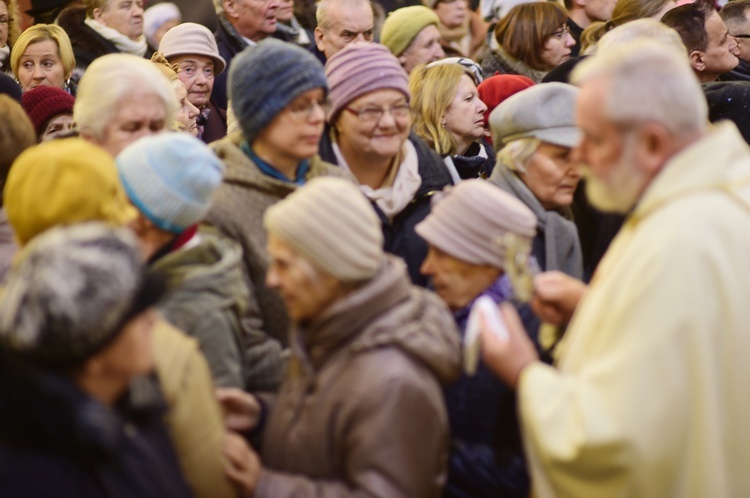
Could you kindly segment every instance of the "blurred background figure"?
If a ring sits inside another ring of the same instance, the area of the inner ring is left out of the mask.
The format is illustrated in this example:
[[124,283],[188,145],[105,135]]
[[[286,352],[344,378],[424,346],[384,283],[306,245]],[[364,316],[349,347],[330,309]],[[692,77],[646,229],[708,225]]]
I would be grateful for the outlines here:
[[533,2],[515,6],[497,25],[488,45],[480,57],[482,70],[488,76],[498,73],[503,74],[519,74],[539,83],[546,73],[570,57],[575,42],[566,23],[566,15],[564,9],[554,2]]
[[136,56],[125,54],[109,54],[94,61],[81,81],[74,109],[74,120],[82,138],[102,147],[114,157],[127,145],[142,137],[162,132],[174,121],[177,110],[177,100],[168,80],[152,62]]
[[329,129],[321,139],[321,157],[354,175],[363,193],[371,202],[381,221],[385,251],[403,258],[413,283],[427,285],[428,279],[419,273],[419,268],[427,253],[427,245],[414,231],[414,226],[430,212],[430,198],[452,181],[441,159],[416,135],[410,133],[411,126],[410,98],[407,76],[396,58],[381,44],[358,43],[347,47],[333,56],[326,65],[326,74],[330,88],[329,99],[331,107],[327,115]]
[[736,0],[725,5],[720,11],[720,15],[725,24],[731,36],[734,37],[738,44],[739,54],[739,64],[732,70],[719,78],[721,81],[750,81],[750,0]]
[[146,9],[143,14],[144,34],[149,45],[152,51],[156,51],[159,47],[160,42],[165,33],[175,26],[182,22],[182,17],[179,9],[174,3],[168,2],[164,2],[155,4]]
[[84,0],[28,0],[26,3],[30,8],[24,12],[33,19],[33,24],[51,24],[55,23],[58,17],[65,8],[70,7],[84,7]]
[[7,74],[11,74],[10,63],[10,53],[13,46],[20,33],[20,22],[18,9],[16,0],[2,0],[0,3],[0,72]]
[[475,74],[461,64],[449,63],[416,67],[409,77],[409,86],[412,96],[411,106],[414,122],[413,131],[441,156],[455,184],[464,179],[486,177],[491,173],[495,162],[491,146],[482,140],[485,133],[485,121],[484,114],[487,108],[478,95]]
[[314,45],[314,36],[313,29],[306,28],[300,23],[295,12],[297,3],[304,3],[300,0],[280,0],[280,5],[276,13],[277,25],[277,29],[274,36],[282,40],[297,44],[311,51]]
[[28,246],[7,280],[0,305],[0,353],[2,357],[2,387],[0,451],[2,462],[0,490],[4,496],[65,496],[73,493],[183,498],[191,495],[163,421],[164,404],[154,372],[155,365],[151,337],[157,319],[153,307],[164,293],[164,282],[155,275],[146,273],[139,257],[136,239],[127,231],[102,224],[83,224],[74,227],[51,229]]
[[11,53],[11,69],[16,76],[24,92],[41,85],[52,86],[66,91],[72,95],[76,95],[76,82],[71,79],[75,67],[76,61],[69,37],[63,29],[53,24],[37,24],[24,31],[18,39]]
[[155,52],[150,60],[155,63],[157,68],[168,78],[175,93],[178,103],[178,110],[175,117],[175,121],[168,128],[173,131],[184,131],[189,133],[194,136],[198,136],[197,118],[200,112],[188,99],[188,94],[185,86],[178,76],[179,66],[175,64],[170,64],[161,52]]
[[418,64],[427,64],[443,58],[445,54],[440,43],[441,37],[438,25],[440,21],[434,11],[424,6],[419,5],[401,8],[390,13],[383,24],[380,42],[388,48],[394,56],[396,56],[408,75]]
[[482,20],[480,15],[471,9],[468,0],[425,0],[424,4],[435,11],[440,21],[438,27],[441,34],[441,44],[446,56],[451,57],[464,57],[473,58],[480,47],[484,44],[488,25]]
[[66,92],[55,87],[39,86],[23,94],[22,103],[24,109],[34,126],[38,141],[42,142],[53,139],[59,135],[64,134],[73,128],[73,110],[76,99]]

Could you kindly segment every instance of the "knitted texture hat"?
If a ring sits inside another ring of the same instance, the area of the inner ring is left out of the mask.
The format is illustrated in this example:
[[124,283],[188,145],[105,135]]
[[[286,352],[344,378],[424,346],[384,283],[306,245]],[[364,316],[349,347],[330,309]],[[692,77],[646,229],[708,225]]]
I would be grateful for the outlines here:
[[267,39],[254,46],[247,47],[233,59],[228,78],[228,88],[233,110],[246,141],[251,144],[259,133],[292,101],[299,95],[313,89],[320,88],[328,90],[323,66],[311,53],[301,47],[274,39]]
[[10,272],[0,304],[0,342],[8,349],[38,364],[54,368],[74,367],[105,347],[118,335],[127,321],[155,303],[164,292],[163,281],[146,276],[139,255],[137,241],[128,229],[116,229],[100,223],[85,223],[65,228],[54,228],[41,235],[25,248],[18,263]]
[[161,39],[158,50],[169,60],[176,56],[183,55],[202,55],[213,59],[215,64],[214,73],[217,75],[223,72],[226,66],[226,62],[219,52],[215,38],[209,29],[202,25],[188,22],[180,24],[168,30]]
[[446,191],[433,206],[430,214],[416,226],[416,232],[430,244],[456,258],[469,263],[480,265],[488,265],[498,268],[505,268],[505,252],[501,241],[504,234],[511,233],[521,236],[530,252],[532,239],[535,235],[537,220],[532,211],[520,201],[511,195],[483,180],[476,179],[463,181]]
[[362,281],[371,278],[379,267],[384,256],[382,248],[383,240],[380,222],[372,206],[356,186],[347,180],[333,177],[320,177],[313,180],[267,210],[264,216],[264,225],[268,232],[278,237],[298,252],[304,259],[341,281],[348,282]]
[[331,57],[327,62],[325,68],[325,74],[330,88],[329,99],[331,106],[327,118],[329,123],[334,121],[343,108],[356,99],[366,94],[377,90],[392,89],[402,92],[409,100],[408,76],[394,55],[383,45],[372,43],[351,44]]
[[491,113],[489,122],[491,127],[494,147],[498,148],[516,139],[532,137],[548,143],[565,147],[576,147],[581,139],[581,133],[575,122],[575,107],[579,89],[575,86],[563,83],[551,82],[530,87],[510,97],[497,106]]
[[486,79],[476,87],[480,98],[486,104],[487,108],[484,114],[485,123],[489,123],[489,117],[492,111],[498,105],[511,96],[521,91],[534,85],[534,81],[527,77],[519,75],[496,74]]
[[154,41],[154,37],[159,28],[169,21],[175,21],[180,22],[182,18],[179,8],[174,3],[168,2],[162,2],[151,6],[143,12],[143,25],[144,33],[149,43],[155,46]]
[[141,139],[129,145],[117,156],[116,161],[122,183],[132,203],[159,229],[178,234],[202,220],[210,210],[212,194],[222,182],[224,164],[202,141],[185,133],[163,133]]
[[138,213],[130,204],[119,180],[116,167],[111,156],[101,148],[79,138],[69,138],[45,142],[24,151],[12,165],[4,190],[4,202],[8,219],[13,228],[19,243],[23,245],[40,233],[58,225],[68,225],[88,221],[101,221],[120,226],[134,219]]
[[439,18],[434,11],[427,7],[419,5],[404,7],[391,12],[385,20],[381,32],[380,42],[389,49],[393,55],[397,56],[401,55],[424,28],[430,25],[438,26],[439,22]]
[[68,114],[72,115],[75,102],[75,98],[63,90],[55,87],[45,86],[38,86],[22,94],[22,105],[34,126],[37,136],[41,135],[47,123],[54,117],[63,114]]

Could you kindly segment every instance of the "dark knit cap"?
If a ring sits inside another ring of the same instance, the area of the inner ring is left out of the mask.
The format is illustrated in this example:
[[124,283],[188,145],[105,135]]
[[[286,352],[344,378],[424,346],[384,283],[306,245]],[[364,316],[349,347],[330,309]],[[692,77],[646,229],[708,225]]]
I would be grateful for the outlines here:
[[257,136],[285,107],[299,95],[312,89],[321,88],[327,92],[327,86],[323,66],[311,53],[300,47],[274,39],[267,39],[254,46],[247,47],[233,59],[228,76],[228,88],[232,108],[245,138],[251,144]]
[[38,86],[24,93],[22,97],[22,105],[30,119],[38,136],[43,132],[46,125],[53,117],[62,114],[72,114],[75,102],[75,98],[63,90],[55,87],[47,86]]
[[4,94],[9,96],[15,100],[20,104],[22,100],[22,92],[21,88],[18,84],[12,77],[7,75],[3,73],[0,73],[0,94]]

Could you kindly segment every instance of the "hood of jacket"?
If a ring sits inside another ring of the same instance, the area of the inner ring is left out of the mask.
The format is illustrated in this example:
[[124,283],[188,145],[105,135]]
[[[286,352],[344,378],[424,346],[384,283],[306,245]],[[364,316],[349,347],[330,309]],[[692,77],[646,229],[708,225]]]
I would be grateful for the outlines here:
[[362,286],[335,303],[314,321],[295,331],[293,346],[298,355],[308,358],[312,368],[317,369],[336,354],[352,355],[363,354],[378,348],[396,347],[428,368],[441,383],[445,384],[455,379],[460,372],[460,337],[452,315],[436,295],[410,283],[403,262],[398,258],[387,255],[375,276]]
[[[152,269],[160,271],[167,278],[168,292],[164,299],[164,305],[171,307],[170,303],[190,303],[189,309],[183,311],[195,315],[200,315],[204,309],[208,309],[236,307],[239,317],[244,311],[248,294],[244,281],[240,265],[242,254],[241,247],[233,241],[219,235],[213,229],[202,229],[198,233],[199,241],[196,246],[181,249],[166,255],[158,260],[152,265]],[[194,299],[198,295],[202,299]]]

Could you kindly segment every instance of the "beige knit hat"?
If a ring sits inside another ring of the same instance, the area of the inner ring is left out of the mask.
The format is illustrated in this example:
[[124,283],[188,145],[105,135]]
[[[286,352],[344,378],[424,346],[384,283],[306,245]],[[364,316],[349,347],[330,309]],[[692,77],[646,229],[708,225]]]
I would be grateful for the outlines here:
[[388,15],[383,24],[380,37],[380,42],[390,50],[395,56],[399,56],[408,48],[411,43],[423,29],[430,25],[438,26],[440,21],[436,13],[431,9],[422,5],[416,5],[399,8],[393,11]]
[[501,239],[508,233],[517,234],[524,242],[530,252],[532,238],[535,236],[537,220],[532,211],[519,200],[495,186],[483,180],[476,179],[463,181],[446,191],[433,207],[431,213],[420,223],[416,226],[416,232],[430,244],[456,258],[469,263],[504,268],[505,264],[505,252]]
[[264,225],[267,230],[293,248],[312,264],[343,282],[356,282],[369,279],[375,274],[383,259],[383,239],[380,222],[370,203],[353,183],[337,177],[321,177],[313,180],[267,210],[264,216]]

